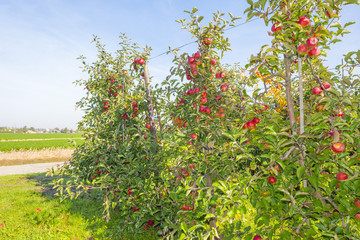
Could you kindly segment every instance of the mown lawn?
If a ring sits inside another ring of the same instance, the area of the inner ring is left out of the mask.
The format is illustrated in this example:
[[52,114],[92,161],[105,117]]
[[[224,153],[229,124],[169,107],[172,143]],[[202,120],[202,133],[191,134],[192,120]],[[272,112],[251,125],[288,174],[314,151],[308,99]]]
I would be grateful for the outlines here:
[[[46,176],[43,172],[42,174],[15,175],[0,177],[0,239],[5,240],[57,239],[121,239],[119,229],[124,226],[119,225],[122,216],[117,212],[112,212],[109,223],[102,219],[103,213],[102,200],[96,198],[96,191],[91,195],[83,195],[79,198],[75,200],[64,200],[62,203],[55,195],[49,184],[55,177]],[[151,228],[145,235],[138,234],[135,239],[161,239]],[[125,235],[124,239],[132,239],[132,236]]]

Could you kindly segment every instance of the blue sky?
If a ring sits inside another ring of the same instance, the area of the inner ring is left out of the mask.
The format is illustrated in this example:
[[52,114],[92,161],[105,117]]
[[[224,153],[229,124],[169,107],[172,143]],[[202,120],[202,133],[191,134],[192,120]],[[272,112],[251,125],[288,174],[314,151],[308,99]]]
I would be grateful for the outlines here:
[[[180,26],[175,20],[187,17],[183,10],[189,10],[196,6],[199,10],[198,15],[206,16],[203,22],[210,19],[211,13],[216,11],[229,12],[236,16],[243,16],[243,12],[247,5],[245,0],[228,0],[224,1],[212,0],[194,0],[190,1],[172,0],[119,0],[115,1],[81,0],[0,0],[0,126],[11,126],[16,127],[29,126],[48,128],[75,128],[83,113],[79,110],[75,110],[75,104],[83,95],[83,89],[72,84],[76,79],[87,78],[80,70],[81,62],[75,58],[81,55],[86,56],[90,62],[95,60],[96,50],[94,45],[90,43],[94,34],[100,37],[110,51],[116,51],[119,33],[124,32],[129,38],[143,46],[147,44],[153,48],[152,57],[167,50],[169,45],[175,47],[191,41],[190,36],[185,30],[181,30]],[[230,63],[239,62],[244,65],[252,53],[256,54],[261,46],[270,42],[270,37],[266,35],[270,27],[266,27],[260,19],[226,32],[226,36],[230,39],[233,51],[226,54],[223,62]],[[342,55],[347,52],[359,49],[360,27],[359,6],[344,7],[341,22],[354,21],[359,22],[349,27],[352,33],[348,35],[328,53],[329,66],[333,67],[340,63]],[[165,55],[152,60],[149,64],[150,72],[154,77],[154,82],[161,82],[166,76],[171,66],[172,57]],[[182,50],[189,52],[195,51],[195,45],[190,45]],[[244,17],[238,23],[245,21]]]

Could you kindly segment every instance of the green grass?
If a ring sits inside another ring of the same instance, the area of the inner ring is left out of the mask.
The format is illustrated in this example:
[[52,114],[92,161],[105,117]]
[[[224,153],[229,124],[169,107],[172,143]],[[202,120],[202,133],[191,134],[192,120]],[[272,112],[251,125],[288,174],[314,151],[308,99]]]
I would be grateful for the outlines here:
[[[102,199],[96,200],[95,192],[91,195],[85,195],[75,200],[64,200],[62,203],[58,198],[54,196],[54,192],[50,187],[49,183],[57,177],[49,177],[44,174],[29,174],[27,175],[16,175],[0,177],[0,239],[12,240],[53,239],[116,239],[120,239],[119,225],[118,223],[121,218],[119,213],[112,212],[112,217],[109,223],[101,219],[102,215]],[[145,239],[147,240],[160,239],[156,234],[154,229],[142,234],[138,234],[135,239]],[[123,239],[132,239],[132,236],[127,235]]]
[[[48,140],[28,141],[18,141],[0,142],[0,151],[6,152],[7,151],[18,150],[22,149],[27,150],[35,149],[56,148],[72,148],[75,146],[67,139],[56,139],[52,140]],[[72,139],[76,142],[76,146],[84,142],[84,140],[80,139]]]
[[56,134],[50,133],[46,133],[32,134],[12,133],[0,133],[0,140],[6,140],[25,139],[41,139],[60,138],[80,138],[82,137],[81,134],[76,133],[72,134],[62,133],[54,133]]

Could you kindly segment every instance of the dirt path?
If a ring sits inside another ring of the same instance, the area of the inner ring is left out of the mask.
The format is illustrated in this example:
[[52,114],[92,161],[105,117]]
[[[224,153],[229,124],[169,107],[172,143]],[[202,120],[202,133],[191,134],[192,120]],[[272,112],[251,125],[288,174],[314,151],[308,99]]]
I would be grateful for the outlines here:
[[54,162],[50,163],[44,163],[28,164],[24,165],[4,166],[0,166],[0,176],[10,175],[21,174],[35,173],[46,172],[51,168],[55,168],[55,169],[59,166],[57,165],[61,165],[65,162]]

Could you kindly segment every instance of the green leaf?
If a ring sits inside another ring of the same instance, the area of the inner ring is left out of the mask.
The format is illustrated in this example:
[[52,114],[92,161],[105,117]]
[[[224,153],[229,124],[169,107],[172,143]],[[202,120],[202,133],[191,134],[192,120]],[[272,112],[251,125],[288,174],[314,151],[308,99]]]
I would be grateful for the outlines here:
[[222,132],[222,135],[227,137],[232,140],[235,140],[233,136],[230,134],[226,132]]
[[179,239],[182,240],[186,238],[186,235],[183,233],[182,233]]
[[308,176],[307,178],[309,181],[313,186],[313,188],[314,186],[317,191],[318,187],[318,181],[317,177],[313,176]]
[[212,213],[208,213],[207,215],[206,213],[205,219],[209,219],[217,217]]
[[297,177],[300,181],[306,169],[304,166],[302,166],[298,168],[297,171]]
[[247,2],[249,5],[253,5],[253,1],[251,0],[247,0]]
[[360,5],[360,1],[358,0],[345,0],[345,5],[352,4]]
[[334,22],[332,25],[331,23],[331,27],[334,27],[341,28],[341,25],[339,21]]
[[188,232],[188,228],[186,223],[182,222],[181,224],[181,228],[183,231],[183,232],[187,233]]

